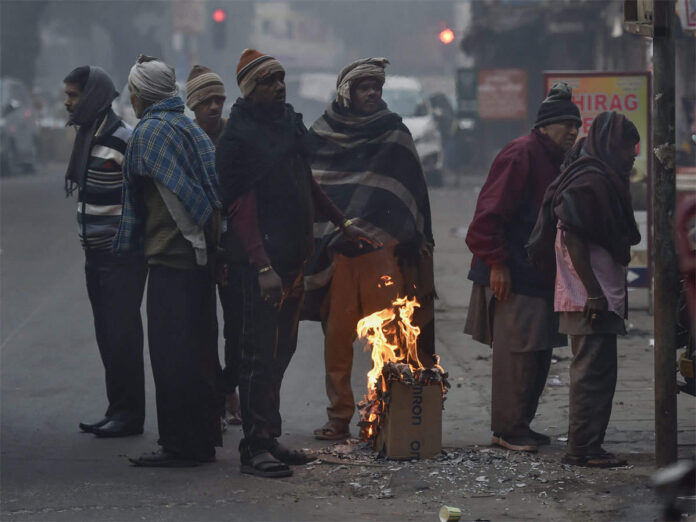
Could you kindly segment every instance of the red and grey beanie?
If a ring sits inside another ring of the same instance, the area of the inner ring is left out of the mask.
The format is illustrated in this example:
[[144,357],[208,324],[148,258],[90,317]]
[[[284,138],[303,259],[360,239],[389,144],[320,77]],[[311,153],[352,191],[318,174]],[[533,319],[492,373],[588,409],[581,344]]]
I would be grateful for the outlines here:
[[237,82],[243,96],[246,97],[252,93],[255,88],[258,81],[268,76],[277,72],[285,72],[284,68],[275,58],[261,53],[255,49],[245,49],[240,58],[237,68]]
[[550,90],[547,97],[542,103],[538,111],[537,117],[533,128],[543,127],[550,124],[569,120],[574,121],[581,125],[582,121],[579,109],[572,101],[572,88],[567,84],[563,82],[558,82],[553,85]]
[[186,85],[186,104],[189,109],[194,110],[197,105],[209,98],[215,96],[226,98],[225,88],[220,76],[204,66],[198,65],[194,65],[189,74]]

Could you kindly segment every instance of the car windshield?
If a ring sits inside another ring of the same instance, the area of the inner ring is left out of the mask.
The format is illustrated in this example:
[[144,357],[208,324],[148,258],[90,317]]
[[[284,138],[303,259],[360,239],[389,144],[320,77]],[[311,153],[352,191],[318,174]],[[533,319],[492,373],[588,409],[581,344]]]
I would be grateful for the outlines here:
[[425,116],[427,113],[426,103],[423,94],[419,91],[415,90],[393,89],[390,90],[384,89],[382,97],[387,104],[390,110],[404,117],[414,117]]

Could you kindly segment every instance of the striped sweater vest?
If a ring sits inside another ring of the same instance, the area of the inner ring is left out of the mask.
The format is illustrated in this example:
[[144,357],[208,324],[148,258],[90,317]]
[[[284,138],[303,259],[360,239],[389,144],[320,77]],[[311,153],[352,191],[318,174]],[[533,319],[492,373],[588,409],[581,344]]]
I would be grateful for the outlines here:
[[122,167],[125,150],[133,129],[122,122],[111,134],[100,135],[103,125],[97,130],[90,154],[87,172],[83,189],[79,191],[77,216],[79,237],[83,248],[90,250],[111,250],[114,237],[118,231],[122,210],[122,190],[123,184]]

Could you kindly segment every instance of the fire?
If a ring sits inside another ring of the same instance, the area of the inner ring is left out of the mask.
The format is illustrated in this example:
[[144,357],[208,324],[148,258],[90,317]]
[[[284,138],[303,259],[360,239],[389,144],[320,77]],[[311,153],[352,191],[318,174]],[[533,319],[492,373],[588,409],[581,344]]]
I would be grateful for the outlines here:
[[[418,356],[418,338],[421,332],[420,328],[414,325],[412,321],[415,309],[421,306],[415,298],[397,297],[389,307],[365,317],[358,322],[357,329],[358,337],[367,341],[365,350],[371,350],[372,368],[367,375],[367,393],[359,405],[360,415],[361,439],[374,441],[379,430],[382,415],[386,406],[385,399],[389,392],[389,384],[396,379],[409,384],[429,384],[438,382],[442,384],[444,394],[446,384],[446,372],[437,364],[432,368],[424,368]],[[392,280],[387,276],[383,276],[381,281]]]

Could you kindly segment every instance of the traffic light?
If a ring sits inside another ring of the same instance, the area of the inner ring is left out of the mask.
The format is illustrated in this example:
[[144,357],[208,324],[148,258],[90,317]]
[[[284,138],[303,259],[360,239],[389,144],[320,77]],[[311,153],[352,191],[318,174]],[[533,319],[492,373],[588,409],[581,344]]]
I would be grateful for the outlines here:
[[213,23],[212,36],[213,47],[218,50],[226,48],[226,24],[227,14],[225,10],[221,8],[216,8],[212,14]]
[[439,36],[439,38],[442,43],[446,45],[448,45],[454,41],[455,37],[454,33],[451,28],[445,27],[440,31]]

